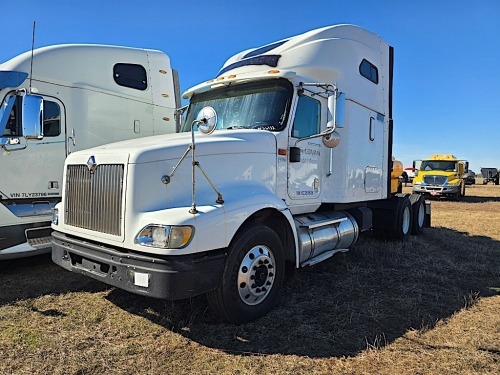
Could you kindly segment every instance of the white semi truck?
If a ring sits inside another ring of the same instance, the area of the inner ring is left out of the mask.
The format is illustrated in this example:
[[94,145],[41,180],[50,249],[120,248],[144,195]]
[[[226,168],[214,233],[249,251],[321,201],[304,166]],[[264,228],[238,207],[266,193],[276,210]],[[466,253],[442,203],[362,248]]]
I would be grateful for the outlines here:
[[72,152],[116,141],[177,131],[174,113],[180,102],[180,94],[176,70],[172,70],[169,57],[161,51],[102,45],[57,45],[38,49],[20,55],[0,65],[0,260],[28,256],[51,251],[50,231],[51,210],[61,198],[64,159]]
[[183,96],[191,100],[180,133],[111,144],[71,154],[66,158],[62,202],[55,207],[53,218],[53,261],[68,270],[86,275],[137,294],[166,299],[180,299],[206,293],[211,308],[224,319],[237,323],[253,320],[268,312],[276,302],[287,270],[313,265],[350,248],[357,240],[360,232],[372,230],[378,236],[405,240],[411,233],[420,234],[428,222],[430,207],[420,195],[397,194],[397,173],[392,180],[392,94],[393,48],[376,35],[353,25],[336,25],[311,31],[258,48],[244,51],[229,59],[215,78],[187,90]]

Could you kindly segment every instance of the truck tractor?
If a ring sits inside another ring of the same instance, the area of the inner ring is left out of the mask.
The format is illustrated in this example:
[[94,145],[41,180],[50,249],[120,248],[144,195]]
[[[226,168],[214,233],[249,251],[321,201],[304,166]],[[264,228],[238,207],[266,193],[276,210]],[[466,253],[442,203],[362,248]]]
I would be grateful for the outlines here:
[[379,238],[401,240],[422,232],[430,221],[430,206],[421,195],[402,194],[399,179],[403,164],[393,162],[392,147],[393,49],[377,35],[353,25],[335,25],[314,30],[257,48],[248,49],[230,58],[215,77],[187,90],[183,97],[190,100],[180,133],[110,144],[70,154],[65,162],[62,200],[55,208],[52,221],[53,261],[64,268],[140,295],[172,300],[186,298],[205,293],[212,310],[224,319],[239,324],[262,317],[276,304],[287,271],[312,266],[352,247],[362,232],[371,232]]
[[413,181],[413,193],[434,197],[447,197],[459,201],[465,194],[465,190],[466,186],[465,177],[468,170],[469,161],[457,159],[454,155],[448,154],[433,154],[428,159],[422,160],[417,160],[413,161],[413,169],[419,162],[418,172]]
[[73,44],[44,47],[19,55],[0,65],[0,260],[29,256],[51,252],[51,211],[61,199],[64,161],[67,155],[75,151],[116,141],[172,132],[176,132],[175,111],[180,102],[180,93],[176,71],[171,69],[169,56],[159,51],[113,46]]

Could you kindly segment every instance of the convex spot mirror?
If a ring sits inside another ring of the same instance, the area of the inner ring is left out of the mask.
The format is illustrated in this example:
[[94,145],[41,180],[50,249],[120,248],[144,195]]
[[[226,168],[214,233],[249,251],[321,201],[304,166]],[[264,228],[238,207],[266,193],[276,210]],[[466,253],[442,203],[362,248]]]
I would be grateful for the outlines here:
[[337,147],[340,142],[340,135],[335,131],[332,132],[322,137],[323,144],[327,147],[329,148],[333,148]]
[[206,106],[201,109],[196,118],[195,122],[197,123],[199,131],[204,134],[211,134],[215,130],[217,123],[217,115],[215,109],[209,106]]

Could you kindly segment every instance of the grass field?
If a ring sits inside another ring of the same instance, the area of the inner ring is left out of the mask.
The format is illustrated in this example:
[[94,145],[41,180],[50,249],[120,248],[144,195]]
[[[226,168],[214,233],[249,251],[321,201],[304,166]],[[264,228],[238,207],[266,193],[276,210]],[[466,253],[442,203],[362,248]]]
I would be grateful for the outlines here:
[[301,374],[500,374],[500,185],[475,185],[467,189],[467,196],[460,202],[438,200],[432,202],[432,228],[404,243],[374,241],[367,232],[351,250],[312,267],[299,270],[287,280],[278,306],[270,313],[257,321],[239,326],[222,323],[211,314],[204,297],[174,302],[149,299],[111,288],[91,279],[68,272],[52,264],[49,255],[0,263],[0,374],[216,374]]

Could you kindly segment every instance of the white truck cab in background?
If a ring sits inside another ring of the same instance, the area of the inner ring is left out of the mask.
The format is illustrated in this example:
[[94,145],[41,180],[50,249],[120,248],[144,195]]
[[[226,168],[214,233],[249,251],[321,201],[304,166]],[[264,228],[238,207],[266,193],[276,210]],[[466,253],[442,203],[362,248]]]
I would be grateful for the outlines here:
[[69,153],[116,141],[158,134],[172,133],[176,131],[175,110],[180,104],[179,84],[176,71],[172,70],[169,57],[162,51],[113,46],[76,44],[44,47],[20,55],[0,65],[0,260],[28,256],[50,251],[50,228],[51,210],[61,198],[64,160]]
[[431,210],[421,196],[399,194],[401,168],[393,175],[392,136],[392,95],[393,49],[377,35],[352,25],[333,25],[242,52],[229,59],[215,78],[187,90],[183,96],[191,100],[180,133],[111,144],[71,154],[66,160],[62,202],[54,208],[52,261],[63,267],[138,294],[159,298],[178,299],[206,293],[212,309],[223,318],[236,323],[246,322],[260,317],[272,308],[281,290],[286,269],[310,266],[348,250],[357,240],[360,232],[372,230],[379,237],[398,239],[421,233]]

